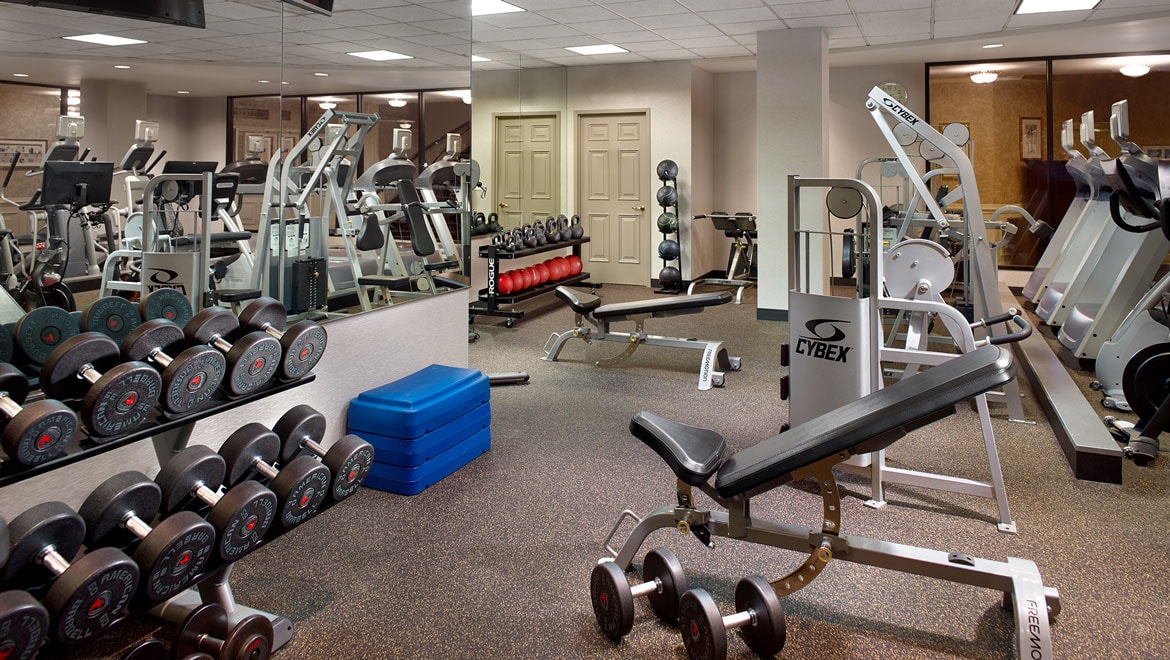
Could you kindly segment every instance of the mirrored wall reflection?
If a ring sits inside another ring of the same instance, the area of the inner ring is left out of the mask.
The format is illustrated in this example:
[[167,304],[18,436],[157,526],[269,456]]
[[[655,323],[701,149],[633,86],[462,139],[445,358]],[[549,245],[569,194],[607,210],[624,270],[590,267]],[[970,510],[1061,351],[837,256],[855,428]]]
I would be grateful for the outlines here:
[[[18,204],[28,200],[41,185],[40,177],[26,176],[39,167],[50,145],[56,141],[55,134],[56,120],[63,111],[76,113],[80,100],[80,90],[25,84],[0,84],[0,126],[4,126],[4,133],[0,137],[0,181],[11,169],[12,173],[3,195]],[[7,228],[18,234],[30,234],[27,214],[18,211],[17,205],[0,200],[0,213]]]

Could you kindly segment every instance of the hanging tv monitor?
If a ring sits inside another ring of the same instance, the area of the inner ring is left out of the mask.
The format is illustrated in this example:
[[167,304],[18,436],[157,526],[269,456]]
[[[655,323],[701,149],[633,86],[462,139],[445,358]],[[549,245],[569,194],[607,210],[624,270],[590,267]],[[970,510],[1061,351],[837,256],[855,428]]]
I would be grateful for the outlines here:
[[203,11],[203,0],[0,0],[6,2],[33,7],[45,7],[113,16],[199,28],[206,27],[207,23]]

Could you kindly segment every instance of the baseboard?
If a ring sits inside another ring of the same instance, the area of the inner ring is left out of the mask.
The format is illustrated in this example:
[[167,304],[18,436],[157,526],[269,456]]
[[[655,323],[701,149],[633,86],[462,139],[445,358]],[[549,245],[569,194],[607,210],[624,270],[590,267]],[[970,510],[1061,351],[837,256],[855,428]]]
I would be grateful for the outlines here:
[[789,318],[789,310],[781,310],[757,308],[757,320],[788,322]]

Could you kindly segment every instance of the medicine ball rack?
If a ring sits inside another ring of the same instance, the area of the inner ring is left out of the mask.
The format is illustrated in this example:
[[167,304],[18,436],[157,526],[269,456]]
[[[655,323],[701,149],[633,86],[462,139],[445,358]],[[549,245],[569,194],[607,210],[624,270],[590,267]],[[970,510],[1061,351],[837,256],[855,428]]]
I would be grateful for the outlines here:
[[[152,438],[158,462],[161,466],[187,445],[197,421],[312,382],[317,378],[312,372],[299,379],[288,381],[274,381],[259,391],[235,398],[215,399],[199,410],[181,417],[167,418],[161,414],[133,432],[98,443],[88,438],[74,440],[63,455],[35,466],[19,466],[9,459],[0,464],[0,489],[147,438]],[[273,651],[291,641],[292,623],[288,618],[247,607],[235,602],[229,582],[233,564],[214,556],[192,582],[192,587],[163,603],[152,603],[139,594],[131,601],[125,614],[118,616],[111,628],[131,617],[146,613],[174,624],[180,624],[193,609],[205,603],[218,602],[230,615],[230,621],[233,625],[245,616],[259,614],[271,619],[274,630]],[[27,590],[34,596],[43,596],[53,581],[49,580],[42,584],[22,584],[8,585]],[[286,533],[275,526],[254,549],[258,549]],[[51,658],[60,643],[49,639],[39,653]],[[205,518],[211,507],[206,505],[196,511]],[[335,504],[329,500],[318,511],[318,515]]]
[[[658,253],[664,263],[657,279],[659,288],[655,289],[653,293],[666,294],[680,294],[683,290],[680,269],[670,263],[678,260],[681,266],[681,243],[679,215],[679,197],[677,184],[678,166],[673,160],[663,160],[656,166],[656,173],[662,184],[656,194],[656,198],[663,211],[656,226],[664,236],[658,247]],[[667,222],[672,216],[674,222]]]
[[[488,286],[478,292],[478,302],[471,303],[469,310],[469,318],[473,321],[476,315],[505,317],[507,328],[513,327],[515,320],[523,317],[525,311],[517,309],[502,309],[499,305],[514,305],[519,302],[552,292],[559,286],[580,284],[587,281],[591,273],[586,272],[530,288],[517,293],[504,295],[499,293],[500,259],[516,259],[572,247],[572,255],[581,258],[581,246],[591,240],[587,235],[580,238],[536,247],[511,251],[501,251],[495,244],[484,245],[479,248],[479,257],[487,259],[488,273]],[[590,283],[591,289],[595,289],[601,285]]]

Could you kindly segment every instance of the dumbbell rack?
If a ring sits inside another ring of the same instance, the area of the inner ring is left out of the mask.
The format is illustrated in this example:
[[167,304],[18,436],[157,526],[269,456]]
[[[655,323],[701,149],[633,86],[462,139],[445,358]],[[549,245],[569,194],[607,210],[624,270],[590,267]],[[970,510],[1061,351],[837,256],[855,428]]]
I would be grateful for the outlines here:
[[[587,281],[591,274],[584,271],[570,277],[536,286],[521,292],[503,295],[498,292],[501,259],[516,259],[571,247],[573,256],[581,257],[581,245],[590,242],[588,235],[578,239],[573,239],[531,248],[516,250],[510,252],[501,250],[494,244],[480,246],[479,257],[488,260],[488,286],[478,292],[478,302],[470,304],[469,312],[471,321],[477,315],[497,316],[507,318],[506,327],[513,327],[515,320],[523,317],[525,311],[516,309],[502,309],[499,305],[512,305],[553,291],[557,286],[578,284]],[[591,288],[597,288],[598,284],[590,284]]]
[[[673,188],[675,192],[675,203],[671,205],[662,205],[662,213],[672,212],[676,218],[680,218],[677,179],[669,176],[659,176],[664,188]],[[681,218],[673,232],[663,231],[663,243],[673,235],[676,242],[680,247],[680,255],[674,259],[663,258],[663,269],[670,266],[671,262],[678,261],[681,267]],[[653,293],[677,295],[683,291],[681,280],[677,286],[671,286],[664,283],[659,278],[659,286]]]
[[[24,467],[6,459],[0,466],[0,488],[37,476],[147,438],[151,438],[159,464],[163,464],[187,445],[197,421],[312,382],[317,377],[311,373],[295,381],[274,381],[257,392],[231,399],[215,399],[197,411],[181,417],[169,418],[161,415],[131,433],[99,443],[89,438],[73,442],[63,455],[39,465]],[[172,623],[180,623],[191,610],[206,602],[215,602],[223,606],[232,625],[250,614],[261,614],[272,620],[274,631],[273,650],[280,648],[291,640],[292,624],[288,618],[236,604],[229,583],[232,565],[213,556],[206,567],[191,583],[198,593],[189,589],[162,604],[146,602],[138,594],[128,608],[128,614],[121,617],[114,625],[129,617],[146,612]],[[285,531],[274,527],[253,551],[282,536]],[[25,585],[26,590],[38,597],[43,596],[52,579],[40,585]],[[57,648],[57,643],[50,639],[42,651]],[[205,505],[196,511],[205,517],[211,507]],[[325,502],[318,511],[318,515],[332,506],[333,502]]]

